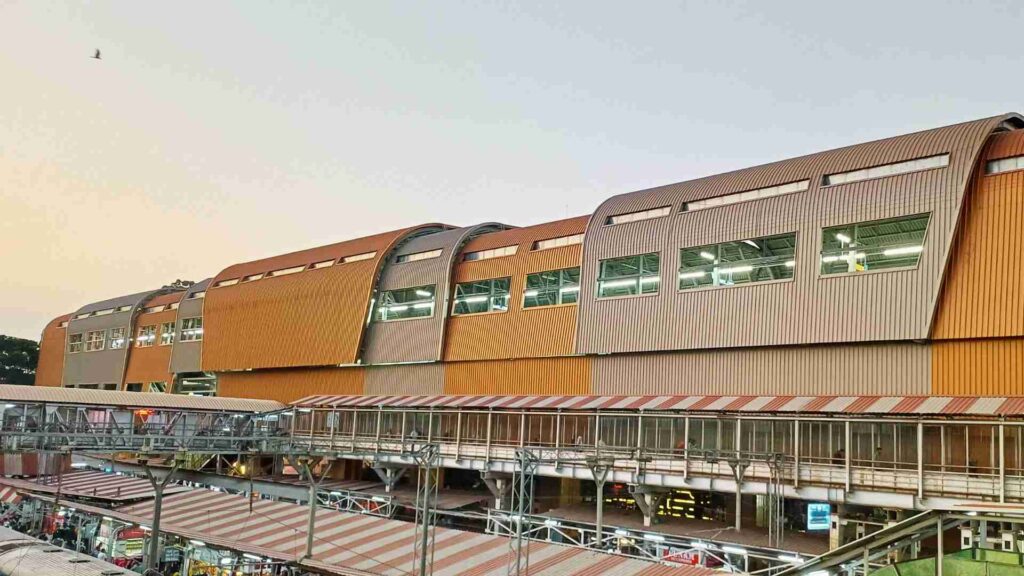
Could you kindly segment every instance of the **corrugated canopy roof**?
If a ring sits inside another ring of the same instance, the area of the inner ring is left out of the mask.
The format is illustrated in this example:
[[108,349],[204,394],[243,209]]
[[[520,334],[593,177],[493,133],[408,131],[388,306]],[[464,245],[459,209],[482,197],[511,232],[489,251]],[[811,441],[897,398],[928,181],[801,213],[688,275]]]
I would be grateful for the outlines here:
[[574,396],[329,396],[321,395],[304,398],[292,404],[299,407],[363,407],[456,408],[542,410],[700,411],[717,412],[778,413],[839,413],[869,415],[974,415],[979,416],[1024,415],[1024,398],[1008,397],[865,396]]
[[282,409],[287,406],[274,401],[249,399],[193,396],[172,394],[92,390],[68,388],[7,385],[0,385],[0,401],[15,402],[43,402],[61,404],[80,404],[134,408],[173,409],[204,411],[259,412],[268,412]]

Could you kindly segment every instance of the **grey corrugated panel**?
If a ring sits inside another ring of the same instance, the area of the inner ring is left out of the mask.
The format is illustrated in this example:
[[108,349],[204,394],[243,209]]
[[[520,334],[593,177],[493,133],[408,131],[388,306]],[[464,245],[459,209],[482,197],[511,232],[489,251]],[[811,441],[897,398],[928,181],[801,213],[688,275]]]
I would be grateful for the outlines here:
[[[577,342],[578,353],[595,353],[863,341],[926,339],[963,193],[985,139],[1007,116],[1003,116],[845,148],[730,173],[613,197],[601,205],[589,223],[584,249]],[[922,213],[932,213],[925,251],[917,270],[818,278],[821,228],[829,226]],[[794,231],[798,233],[795,278],[791,282],[678,292],[676,284],[680,248]],[[661,253],[662,287],[658,295],[609,300],[594,300],[598,260],[648,252]],[[949,167],[824,188],[820,187],[823,175],[945,153],[951,154]],[[679,213],[684,202],[807,179],[811,184],[806,192],[687,213]],[[673,213],[666,217],[614,226],[602,225],[610,215],[671,205]]]
[[599,395],[881,395],[889,396],[931,394],[931,349],[928,344],[909,343],[772,347],[635,354],[615,354],[594,357],[592,361],[593,393]]
[[265,400],[179,395],[174,394],[89,390],[62,388],[8,385],[0,385],[0,400],[12,402],[41,402],[71,404],[107,405],[127,407],[174,408],[196,410],[234,411],[245,412],[262,412],[280,409],[285,406],[277,402]]
[[428,363],[387,366],[371,366],[366,368],[365,375],[365,395],[435,395],[443,393],[444,385],[444,365],[440,363]]
[[156,290],[151,290],[134,294],[122,296],[90,304],[84,306],[74,313],[77,315],[129,305],[133,306],[152,295]]
[[202,341],[192,341],[184,342],[180,341],[181,320],[189,318],[202,317],[204,298],[188,299],[188,293],[179,305],[178,314],[178,335],[173,344],[170,363],[170,372],[175,373],[199,372],[201,368]]
[[[68,354],[65,345],[63,380],[63,385],[96,384],[115,384],[120,385],[129,348],[134,344],[133,339],[132,312],[128,311],[68,321],[67,335],[83,334],[83,352]],[[88,331],[107,330],[111,328],[125,328],[127,341],[124,348],[110,350],[109,338],[105,337],[105,349],[101,351],[84,352],[84,340]]]
[[[421,318],[389,322],[371,322],[367,328],[362,360],[367,364],[430,361],[441,360],[451,285],[451,273],[455,259],[462,245],[474,235],[493,228],[503,230],[506,226],[495,223],[487,223],[413,238],[396,249],[389,255],[374,292],[378,297],[382,291],[428,285],[436,285],[436,300],[434,314],[431,318]],[[402,255],[442,249],[439,257],[411,262],[397,263],[397,258]]]

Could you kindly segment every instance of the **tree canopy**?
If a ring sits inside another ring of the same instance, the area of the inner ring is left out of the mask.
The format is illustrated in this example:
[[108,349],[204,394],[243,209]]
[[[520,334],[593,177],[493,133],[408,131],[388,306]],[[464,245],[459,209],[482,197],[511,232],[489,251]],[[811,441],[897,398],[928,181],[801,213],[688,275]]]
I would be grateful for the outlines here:
[[39,353],[39,343],[31,340],[8,336],[0,335],[0,384],[17,384],[30,385],[34,384],[35,376]]

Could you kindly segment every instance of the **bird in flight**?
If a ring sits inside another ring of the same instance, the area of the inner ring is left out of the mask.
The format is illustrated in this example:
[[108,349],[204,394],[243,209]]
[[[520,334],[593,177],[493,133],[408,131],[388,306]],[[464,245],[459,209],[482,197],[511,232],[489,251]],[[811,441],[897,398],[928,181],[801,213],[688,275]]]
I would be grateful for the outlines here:
[[101,59],[101,52],[98,48],[97,50],[96,48],[94,56],[92,58],[97,60]]

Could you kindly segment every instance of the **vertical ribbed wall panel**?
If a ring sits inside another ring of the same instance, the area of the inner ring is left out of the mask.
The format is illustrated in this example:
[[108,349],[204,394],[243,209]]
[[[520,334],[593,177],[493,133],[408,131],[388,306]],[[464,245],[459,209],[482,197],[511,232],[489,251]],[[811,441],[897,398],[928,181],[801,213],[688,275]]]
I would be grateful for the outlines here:
[[308,396],[317,395],[357,395],[363,393],[364,369],[360,367],[346,367],[344,368],[311,368],[232,372],[218,374],[218,396],[227,397],[268,399],[286,403]]
[[[451,230],[414,238],[390,255],[381,273],[378,285],[378,295],[388,290],[408,288],[429,285],[434,285],[436,302],[433,317],[419,318],[387,322],[372,321],[367,327],[365,344],[362,359],[365,364],[379,364],[436,361],[441,360],[451,285],[451,270],[460,248],[472,235],[496,225],[492,223]],[[396,261],[399,256],[430,251],[439,249],[443,251],[438,257],[402,263]]]
[[445,366],[440,363],[426,363],[424,364],[415,364],[384,366],[371,366],[366,368],[364,393],[368,395],[437,395],[443,393]]
[[574,349],[576,305],[522,308],[526,277],[530,273],[580,266],[581,246],[576,245],[537,251],[531,250],[535,241],[583,233],[588,217],[581,217],[534,226],[493,233],[475,238],[463,248],[464,253],[518,245],[516,255],[457,263],[452,284],[495,278],[510,277],[510,308],[504,312],[455,316],[449,317],[444,358],[449,361],[557,356],[571,355]]
[[[1005,116],[845,148],[731,173],[613,197],[599,207],[587,228],[577,334],[577,352],[586,354],[637,351],[918,339],[927,338],[941,279],[964,191],[985,139]],[[676,284],[680,248],[785,232],[797,232],[796,270],[793,282],[703,290],[677,291]],[[823,227],[928,212],[932,216],[920,265],[914,270],[819,277],[821,233]],[[660,252],[662,287],[657,295],[618,299],[594,300],[599,259],[645,253]],[[946,153],[951,154],[949,167],[835,186],[820,187],[824,175]],[[693,212],[680,212],[683,202],[807,179],[811,185],[806,192]],[[673,212],[667,217],[613,226],[603,225],[608,216],[670,205]]]
[[[1024,170],[988,176],[984,174],[983,164],[979,164],[979,169],[966,201],[960,229],[954,247],[932,335],[933,339],[975,338],[1024,335],[1024,184]],[[985,150],[983,161],[1008,157],[1024,155],[1024,130],[994,136]]]
[[933,342],[933,394],[938,395],[986,396],[1024,396],[1024,338],[991,339]]
[[35,379],[35,386],[62,386],[64,355],[66,348],[66,329],[60,326],[71,318],[70,314],[53,319],[46,325],[41,335],[39,356]]
[[593,359],[593,388],[595,394],[620,395],[926,395],[931,392],[929,345],[913,343],[776,347],[744,349],[735,349],[599,356]]
[[591,357],[563,357],[559,358],[451,362],[445,364],[444,394],[456,395],[582,395],[591,394]]
[[[135,321],[136,331],[141,327],[151,325],[156,327],[156,339],[152,346],[141,348],[137,347],[133,348],[129,356],[124,378],[124,383],[138,383],[163,382],[168,385],[168,391],[174,376],[169,372],[172,349],[172,345],[160,345],[161,331],[161,324],[168,322],[177,322],[177,310],[166,310],[166,311],[140,314]],[[144,305],[147,307],[165,304],[165,300],[177,301],[182,297],[181,293],[155,298]],[[135,346],[134,340],[129,340],[130,345]],[[144,385],[142,391],[148,391]]]
[[65,386],[84,384],[120,384],[124,373],[126,359],[134,342],[135,328],[132,322],[133,312],[117,313],[75,320],[71,320],[68,327],[68,334],[83,334],[83,341],[89,331],[106,330],[113,328],[125,328],[129,338],[129,345],[122,349],[110,349],[108,345],[103,351],[66,353],[64,362],[63,381]]
[[196,283],[187,290],[179,305],[178,312],[178,334],[172,347],[170,365],[170,371],[175,374],[186,373],[193,373],[201,371],[202,340],[194,341],[181,341],[180,337],[182,320],[190,318],[202,318],[205,298],[193,298],[193,294],[207,290],[210,283],[210,279]]

